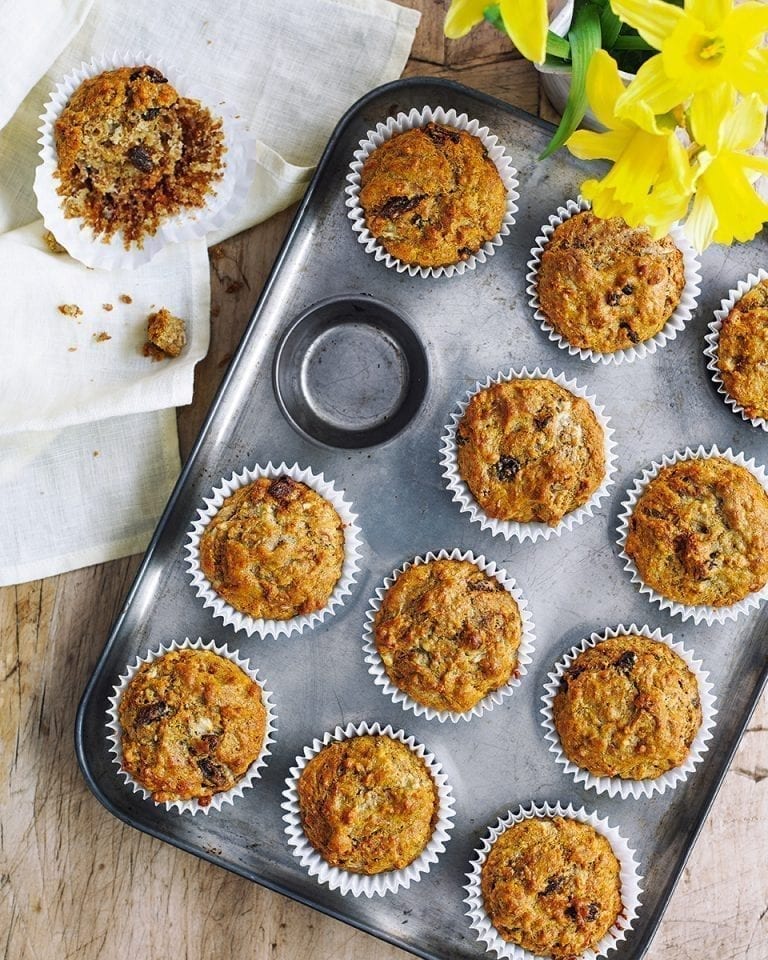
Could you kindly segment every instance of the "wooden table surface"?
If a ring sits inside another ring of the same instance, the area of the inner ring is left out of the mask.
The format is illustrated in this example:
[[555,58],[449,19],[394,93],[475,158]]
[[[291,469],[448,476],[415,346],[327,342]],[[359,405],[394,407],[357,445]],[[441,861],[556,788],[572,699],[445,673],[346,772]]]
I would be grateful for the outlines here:
[[[76,706],[136,570],[138,556],[0,590],[0,732],[2,739],[0,850],[0,939],[6,960],[104,960],[172,958],[315,960],[404,960],[409,954],[120,824],[91,795],[78,770],[72,745]],[[768,698],[762,698],[648,954],[650,960],[768,960]],[[187,452],[253,308],[295,211],[289,210],[211,251],[212,335],[209,356],[197,367],[194,403],[178,412],[182,454]],[[540,97],[536,71],[514,55],[505,39],[486,26],[458,42],[443,41],[442,21],[447,3],[436,0],[400,0],[422,10],[422,20],[406,73],[450,77],[551,118],[551,107]]]

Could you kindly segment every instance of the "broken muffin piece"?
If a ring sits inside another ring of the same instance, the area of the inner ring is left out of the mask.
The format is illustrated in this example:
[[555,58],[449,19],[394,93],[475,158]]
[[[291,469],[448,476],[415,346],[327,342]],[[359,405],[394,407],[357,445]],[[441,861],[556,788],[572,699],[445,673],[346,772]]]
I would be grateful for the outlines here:
[[143,352],[144,356],[150,356],[154,360],[160,360],[166,357],[178,357],[186,343],[186,332],[184,320],[171,314],[167,308],[162,308],[158,311],[151,313],[147,319],[147,341],[144,345]]

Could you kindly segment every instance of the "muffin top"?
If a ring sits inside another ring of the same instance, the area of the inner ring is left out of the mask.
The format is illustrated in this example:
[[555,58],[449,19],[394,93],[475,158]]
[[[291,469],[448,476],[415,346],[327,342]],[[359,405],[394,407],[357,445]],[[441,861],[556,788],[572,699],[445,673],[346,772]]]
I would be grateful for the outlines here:
[[351,872],[369,875],[404,868],[421,854],[430,840],[438,814],[438,797],[434,782],[425,762],[405,744],[384,735],[363,735],[327,745],[308,762],[298,781],[298,795],[303,828],[309,842],[329,864]]
[[478,503],[489,517],[524,522],[537,521],[555,525],[568,513],[585,503],[600,485],[606,470],[603,431],[589,403],[553,381],[544,379],[518,379],[484,388],[471,398],[456,433],[458,470]]
[[620,866],[608,840],[590,825],[568,818],[535,817],[513,824],[495,841],[482,867],[481,886],[485,909],[500,936],[540,956],[569,959],[595,947],[616,921],[622,909],[620,890]]
[[521,619],[516,601],[496,578],[485,573],[469,561],[443,559],[412,566],[400,574],[385,596],[374,620],[375,643],[391,682],[418,701],[437,710],[468,711],[489,693],[508,682],[515,673],[521,633]]
[[215,591],[237,610],[257,618],[284,620],[321,609],[326,605],[341,574],[344,556],[344,537],[342,520],[331,503],[305,484],[285,475],[273,479],[262,477],[238,489],[226,499],[205,529],[200,540],[200,567]]
[[201,208],[222,174],[224,146],[222,122],[196,100],[181,97],[159,70],[146,64],[107,71],[86,80],[75,90],[54,125],[59,195],[63,197],[64,216],[80,218],[106,240],[122,229],[126,248],[134,241],[141,248],[145,236],[154,234],[163,220],[188,208]]
[[684,762],[701,723],[702,713],[697,680],[683,659],[665,643],[641,636],[632,635],[607,639],[579,654],[564,674],[553,702],[554,721],[565,756],[594,775],[638,780],[657,777]]
[[467,259],[499,232],[506,208],[506,191],[500,175],[480,139],[462,130],[430,122],[423,127],[411,129],[386,141],[369,155],[362,168],[360,201],[368,228],[391,255],[406,263],[429,267],[453,264]]
[[227,658],[206,650],[182,649],[172,651],[140,667],[120,699],[118,713],[121,728],[122,766],[131,776],[149,791],[157,802],[197,799],[200,806],[207,806],[212,796],[234,786],[260,754],[265,739],[266,714],[261,687],[238,666]]
[[640,496],[630,519],[624,552],[634,561],[643,581],[663,596],[684,604],[723,606],[732,604],[763,587],[768,580],[768,494],[748,470],[721,457],[687,460],[662,468]]
[[718,365],[725,388],[730,397],[743,407],[747,417],[768,419],[768,280],[762,280],[736,303],[721,325],[718,352]]
[[582,211],[557,226],[542,253],[538,276],[538,295],[542,311],[560,334],[573,346],[608,353],[624,349],[650,339],[662,329],[678,304],[685,284],[683,255],[668,235],[656,241],[646,229],[630,227],[621,218],[599,219],[590,211]]

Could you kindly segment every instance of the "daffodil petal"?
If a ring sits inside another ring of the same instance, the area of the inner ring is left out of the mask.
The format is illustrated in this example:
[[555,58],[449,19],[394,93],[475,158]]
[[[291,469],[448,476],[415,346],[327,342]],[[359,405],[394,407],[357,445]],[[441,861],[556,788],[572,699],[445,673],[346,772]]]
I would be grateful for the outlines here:
[[736,58],[729,65],[729,79],[740,92],[744,94],[758,93],[764,100],[768,100],[768,50],[751,49]]
[[611,6],[614,12],[625,22],[636,29],[647,43],[660,50],[665,39],[672,31],[685,13],[673,5],[662,0],[611,0]]
[[457,39],[469,33],[471,29],[482,21],[484,17],[484,9],[491,4],[488,0],[452,0],[444,22],[444,35],[450,39]]
[[765,132],[766,108],[761,99],[755,94],[739,101],[735,108],[724,116],[722,123],[724,147],[733,150],[749,150],[760,142]]
[[702,252],[709,247],[713,240],[715,230],[717,226],[717,218],[714,207],[707,193],[703,190],[697,190],[692,209],[685,223],[685,232],[691,243],[698,252]]
[[644,110],[654,114],[666,113],[685,99],[686,91],[681,89],[680,80],[671,80],[665,73],[661,56],[656,55],[642,65],[635,78],[617,100],[616,111],[619,116],[633,119],[637,122],[637,104],[644,103]]
[[615,105],[618,98],[625,90],[616,62],[606,51],[601,49],[595,52],[590,61],[587,74],[586,87],[587,96],[593,113],[603,126],[610,128],[616,127]]
[[724,120],[734,109],[736,95],[733,86],[724,83],[703,91],[693,97],[689,110],[689,118],[692,134],[697,143],[705,147],[714,154],[722,148],[725,135]]
[[732,0],[688,0],[685,5],[687,13],[700,20],[708,30],[716,30],[723,22],[732,9]]
[[549,23],[546,0],[500,0],[500,10],[505,29],[516,47],[525,58],[537,63],[543,63],[546,55],[546,40]]
[[626,149],[633,135],[631,131],[619,130],[598,133],[585,130],[578,130],[566,141],[566,145],[572,154],[580,159],[591,160],[600,159],[617,160]]
[[747,2],[734,9],[729,20],[729,29],[744,39],[749,38],[754,41],[758,41],[764,33],[768,32],[768,6],[761,2]]
[[675,135],[667,137],[667,152],[670,182],[678,192],[690,194],[693,189],[697,173],[692,169],[688,156],[688,152]]

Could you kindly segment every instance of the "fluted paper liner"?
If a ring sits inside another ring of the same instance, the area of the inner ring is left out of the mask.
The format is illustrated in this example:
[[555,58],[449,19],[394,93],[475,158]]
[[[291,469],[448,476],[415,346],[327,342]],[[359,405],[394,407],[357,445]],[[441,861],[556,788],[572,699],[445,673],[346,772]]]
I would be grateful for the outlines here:
[[575,200],[569,200],[549,217],[549,222],[543,226],[531,252],[526,278],[528,282],[527,290],[530,305],[534,310],[534,316],[548,336],[550,340],[573,356],[578,356],[583,360],[588,359],[594,363],[613,364],[629,363],[652,354],[676,337],[689,321],[696,306],[700,290],[701,277],[699,260],[683,229],[676,224],[668,233],[683,256],[685,284],[679,302],[661,330],[649,339],[624,349],[608,353],[574,346],[557,330],[541,308],[538,292],[538,273],[542,254],[556,228],[575,214],[590,209],[592,204],[580,196]]
[[[547,539],[582,523],[598,509],[613,483],[616,469],[615,443],[612,438],[614,432],[602,406],[597,404],[595,396],[590,394],[574,380],[567,380],[563,373],[555,375],[551,368],[544,372],[537,368],[531,371],[524,367],[519,372],[513,369],[477,383],[459,404],[441,438],[441,463],[448,487],[463,513],[468,513],[471,521],[480,523],[482,529],[489,529],[493,535],[500,535],[508,540],[514,537],[525,543],[526,538],[534,542],[540,538]],[[458,470],[456,432],[466,409],[473,396],[495,384],[512,381],[516,379],[546,379],[558,384],[576,396],[583,398],[588,402],[602,429],[604,438],[605,472],[602,482],[585,504],[568,513],[554,526],[541,521],[520,522],[489,517],[477,502]]]
[[[431,552],[407,562],[386,578],[370,600],[363,633],[365,659],[375,683],[381,688],[381,692],[391,697],[393,701],[414,712],[418,716],[423,715],[430,720],[436,718],[441,722],[467,720],[491,710],[519,686],[531,660],[535,641],[535,635],[532,617],[523,593],[506,571],[482,555],[476,556],[470,551],[462,553],[458,548],[449,552],[443,549],[436,554]],[[375,643],[374,620],[387,592],[394,584],[400,575],[410,568],[443,559],[469,561],[490,577],[494,577],[513,598],[517,604],[521,620],[521,634],[515,669],[508,682],[487,695],[468,711],[438,710],[419,702],[394,684],[390,679]]]
[[[413,108],[407,113],[401,112],[377,124],[376,130],[369,130],[356,151],[347,178],[348,185],[345,189],[347,196],[348,217],[360,243],[364,245],[366,251],[390,268],[424,278],[460,275],[486,261],[509,233],[517,210],[518,188],[517,172],[497,137],[475,119],[470,119],[466,113],[459,114],[453,109],[426,106],[420,110]],[[359,198],[361,187],[361,171],[369,155],[386,141],[408,130],[425,126],[429,121],[466,131],[481,140],[500,175],[506,191],[506,207],[499,232],[465,261],[437,267],[427,267],[406,263],[391,255],[368,229]]]
[[[687,779],[708,749],[717,712],[708,673],[702,669],[702,663],[680,643],[674,642],[671,634],[663,634],[659,628],[653,630],[647,625],[639,627],[633,623],[627,627],[623,623],[600,634],[593,632],[590,637],[573,646],[555,666],[548,676],[541,712],[546,739],[557,763],[563,766],[564,772],[574,777],[576,783],[613,797],[618,795],[624,798],[652,797],[656,793],[661,794]],[[641,636],[664,643],[678,654],[696,678],[703,718],[683,763],[656,777],[639,780],[595,775],[578,765],[564,754],[560,738],[554,722],[553,703],[563,676],[580,654],[607,639],[620,636]]]
[[648,596],[651,601],[659,604],[662,610],[668,610],[670,614],[681,616],[683,620],[692,619],[696,625],[703,621],[710,625],[736,619],[759,606],[768,596],[768,583],[734,604],[718,607],[707,605],[686,605],[663,596],[644,582],[634,562],[625,551],[629,522],[637,502],[648,485],[659,473],[661,469],[685,460],[699,458],[723,457],[732,463],[746,468],[768,493],[768,481],[764,467],[757,465],[753,459],[747,460],[742,453],[734,454],[730,447],[722,452],[715,444],[709,451],[702,444],[695,450],[689,448],[663,456],[661,462],[653,461],[650,468],[644,470],[642,474],[628,491],[619,516],[620,523],[617,529],[620,550],[619,557],[625,561],[624,567],[631,575],[631,582],[639,585],[640,592]]
[[[255,149],[245,124],[238,116],[236,107],[196,78],[188,78],[162,59],[142,52],[116,51],[111,54],[95,57],[88,63],[83,62],[60,81],[51,93],[40,118],[40,155],[42,162],[35,170],[34,188],[39,210],[46,226],[72,257],[88,266],[106,269],[133,269],[149,261],[165,246],[199,237],[224,226],[239,211],[245,200],[256,169]],[[197,100],[223,123],[224,145],[222,178],[213,182],[204,207],[184,209],[176,215],[162,220],[155,234],[144,236],[141,248],[134,241],[126,250],[121,229],[106,242],[80,219],[64,217],[63,198],[57,192],[59,181],[55,174],[58,162],[54,136],[54,124],[71,96],[83,81],[106,71],[126,66],[140,66],[145,64],[154,66],[164,74],[181,96]]]
[[[217,644],[214,640],[203,641],[201,637],[193,641],[186,637],[183,642],[172,642],[149,651],[143,657],[139,657],[120,677],[109,700],[107,728],[113,762],[119,767],[119,774],[132,789],[157,807],[163,807],[169,811],[209,814],[213,810],[219,811],[224,804],[231,804],[261,777],[261,769],[266,766],[276,728],[276,716],[272,693],[266,690],[257,670],[251,667],[249,661],[241,658],[238,653],[229,649],[226,644]],[[212,795],[209,804],[202,806],[194,799],[158,802],[153,799],[151,793],[122,767],[121,727],[118,715],[119,703],[127,687],[142,665],[156,660],[170,652],[183,649],[206,650],[228,659],[242,669],[262,690],[262,698],[266,711],[265,735],[260,753],[237,783],[229,789]]]
[[622,910],[615,922],[594,950],[590,949],[580,955],[580,960],[596,960],[613,950],[624,940],[638,914],[642,889],[642,878],[634,852],[616,828],[610,825],[608,820],[582,807],[576,808],[571,804],[564,806],[559,802],[552,804],[546,802],[541,804],[534,803],[509,812],[488,830],[471,864],[471,870],[466,876],[469,881],[464,888],[467,892],[465,899],[471,927],[488,952],[494,952],[498,958],[510,960],[536,960],[534,954],[518,945],[501,939],[485,910],[481,888],[481,870],[493,843],[511,825],[533,817],[565,817],[587,823],[607,838],[620,865],[620,879]]
[[[211,496],[204,499],[205,507],[197,510],[198,518],[194,521],[186,544],[188,572],[198,597],[202,598],[204,607],[210,607],[214,617],[218,617],[236,630],[244,630],[249,637],[256,633],[262,636],[290,635],[315,625],[336,612],[350,592],[359,570],[361,539],[356,515],[352,511],[352,506],[331,482],[326,481],[323,474],[315,474],[310,468],[302,468],[295,464],[289,467],[284,462],[276,467],[270,462],[265,466],[256,466],[231,475],[212,490]],[[283,620],[253,617],[234,608],[216,592],[200,567],[199,546],[201,536],[226,499],[239,488],[263,477],[274,479],[280,476],[287,476],[310,487],[331,503],[341,518],[344,529],[344,558],[341,575],[327,603],[322,609]]]
[[709,332],[705,338],[707,345],[704,353],[708,360],[707,367],[711,373],[713,382],[726,403],[747,422],[768,432],[768,418],[748,416],[742,404],[728,394],[719,367],[719,352],[720,334],[723,323],[738,301],[762,281],[768,279],[768,272],[761,267],[756,274],[750,273],[746,279],[740,281],[735,289],[730,290],[728,298],[722,299],[720,308],[714,312],[714,319],[708,324]]
[[[282,807],[286,812],[283,819],[292,853],[319,883],[327,884],[331,890],[337,890],[343,895],[371,897],[391,893],[421,879],[444,850],[453,826],[454,802],[453,792],[436,757],[412,736],[407,736],[402,730],[394,731],[391,725],[383,727],[378,723],[363,722],[358,725],[350,723],[345,727],[337,726],[333,732],[326,732],[322,739],[316,739],[298,756],[286,782]],[[370,875],[358,874],[329,865],[309,842],[303,830],[297,788],[299,778],[307,763],[328,744],[364,735],[384,735],[403,743],[424,761],[435,783],[438,796],[438,814],[431,838],[423,852],[405,868]]]

